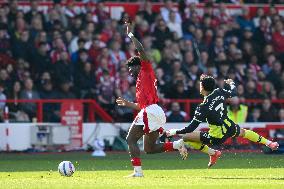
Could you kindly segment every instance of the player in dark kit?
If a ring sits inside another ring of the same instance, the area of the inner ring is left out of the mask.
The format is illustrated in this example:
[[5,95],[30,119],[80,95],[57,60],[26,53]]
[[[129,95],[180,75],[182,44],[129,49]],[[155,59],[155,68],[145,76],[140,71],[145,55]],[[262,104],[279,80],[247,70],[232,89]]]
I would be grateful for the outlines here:
[[157,105],[158,101],[157,88],[157,82],[154,71],[150,62],[146,55],[142,45],[134,36],[130,31],[130,26],[126,22],[127,34],[131,39],[139,53],[139,56],[135,56],[130,58],[127,63],[128,68],[130,73],[136,80],[136,99],[137,103],[130,102],[120,97],[116,101],[118,105],[123,106],[129,107],[139,111],[128,132],[127,141],[132,164],[134,168],[134,173],[129,176],[134,177],[143,177],[142,167],[141,169],[140,151],[137,145],[137,141],[144,135],[144,151],[147,153],[159,153],[167,151],[173,151],[174,149],[178,149],[184,160],[187,156],[187,149],[185,148],[183,140],[173,142],[159,143],[157,145],[156,141],[159,136],[159,134],[163,133],[163,128],[166,121],[166,117],[164,112],[162,108]]
[[[244,129],[238,125],[228,118],[227,113],[227,108],[225,102],[226,99],[231,98],[237,95],[237,91],[236,87],[232,79],[225,80],[225,85],[224,89],[220,88],[215,88],[216,82],[214,78],[210,76],[205,75],[201,75],[200,80],[200,92],[204,97],[203,101],[196,109],[194,117],[190,124],[186,127],[182,129],[172,129],[166,132],[167,136],[172,136],[178,134],[184,134],[183,139],[189,147],[209,154],[210,158],[209,162],[208,167],[210,167],[216,163],[218,159],[221,155],[221,152],[208,147],[207,145],[217,145],[221,144],[231,137],[236,137],[240,136],[254,142],[258,142],[267,146],[273,150],[277,150],[280,145],[276,142],[270,141],[254,132],[250,130]],[[194,131],[198,126],[202,122],[207,122],[209,125],[209,132]]]

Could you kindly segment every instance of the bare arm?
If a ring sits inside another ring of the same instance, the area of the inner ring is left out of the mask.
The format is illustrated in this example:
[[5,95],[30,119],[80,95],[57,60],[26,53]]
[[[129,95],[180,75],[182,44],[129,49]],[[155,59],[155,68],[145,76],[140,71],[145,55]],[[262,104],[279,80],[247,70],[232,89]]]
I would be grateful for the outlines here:
[[126,22],[125,21],[127,35],[129,36],[138,52],[139,52],[139,54],[142,60],[148,60],[148,58],[145,51],[143,46],[133,34],[132,32],[131,34],[130,28],[130,24]]
[[119,106],[123,106],[133,109],[140,111],[141,110],[138,104],[136,103],[131,102],[126,100],[121,97],[118,97],[116,101]]

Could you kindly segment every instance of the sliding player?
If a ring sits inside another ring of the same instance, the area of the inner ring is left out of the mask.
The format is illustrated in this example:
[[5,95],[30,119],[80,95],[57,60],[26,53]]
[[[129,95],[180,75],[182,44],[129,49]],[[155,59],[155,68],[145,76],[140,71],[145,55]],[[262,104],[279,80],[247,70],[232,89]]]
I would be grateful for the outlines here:
[[[273,150],[277,150],[280,145],[276,142],[272,142],[265,138],[250,130],[244,129],[238,125],[228,118],[227,113],[227,109],[225,103],[225,99],[235,97],[237,93],[236,87],[232,79],[225,80],[225,89],[215,88],[216,81],[213,77],[205,75],[201,75],[200,80],[200,92],[204,97],[204,101],[196,109],[194,117],[190,124],[186,127],[182,129],[172,129],[166,132],[167,136],[172,136],[178,134],[184,134],[183,139],[188,146],[209,154],[210,158],[209,162],[208,167],[210,167],[216,163],[218,159],[221,155],[220,151],[209,148],[207,145],[217,145],[221,144],[231,137],[236,137],[240,136],[254,142],[258,142],[267,146]],[[198,126],[202,122],[207,122],[209,125],[209,132],[194,131]]]
[[136,99],[137,103],[130,102],[120,97],[116,101],[118,105],[123,106],[129,107],[134,109],[140,111],[133,122],[128,132],[127,141],[132,164],[134,168],[134,173],[128,176],[133,177],[143,177],[142,167],[141,169],[140,151],[136,142],[144,135],[144,151],[147,153],[159,153],[167,151],[172,151],[175,149],[179,150],[182,157],[184,160],[187,156],[187,151],[182,140],[173,142],[159,143],[157,145],[156,141],[163,129],[166,119],[165,114],[161,107],[157,105],[158,101],[157,90],[157,82],[154,71],[150,62],[146,55],[146,54],[142,45],[134,36],[130,31],[130,26],[126,22],[127,34],[130,38],[134,44],[139,53],[139,56],[135,56],[130,58],[127,63],[130,74],[136,79]]

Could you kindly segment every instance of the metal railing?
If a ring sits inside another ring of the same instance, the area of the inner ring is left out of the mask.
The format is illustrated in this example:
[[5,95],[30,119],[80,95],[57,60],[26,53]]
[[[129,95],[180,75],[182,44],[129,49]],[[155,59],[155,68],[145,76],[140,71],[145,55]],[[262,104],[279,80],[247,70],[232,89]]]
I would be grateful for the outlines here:
[[0,102],[5,102],[6,104],[13,103],[21,104],[22,103],[35,103],[37,106],[36,116],[38,122],[43,122],[43,115],[44,111],[43,108],[44,104],[60,104],[64,103],[77,102],[88,105],[88,118],[89,122],[95,122],[96,120],[95,114],[99,115],[101,119],[105,122],[112,122],[113,118],[93,99],[10,99],[6,100],[0,100]]

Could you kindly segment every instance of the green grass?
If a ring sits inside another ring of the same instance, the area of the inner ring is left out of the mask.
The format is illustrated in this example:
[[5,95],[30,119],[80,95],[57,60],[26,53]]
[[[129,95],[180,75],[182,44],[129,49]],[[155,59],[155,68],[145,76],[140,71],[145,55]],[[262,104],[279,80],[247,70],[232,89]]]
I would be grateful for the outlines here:
[[[203,154],[197,153],[191,154],[188,160],[182,161],[176,153],[171,153],[155,155],[142,155],[145,178],[122,178],[132,171],[127,153],[111,153],[105,158],[93,158],[87,153],[38,154],[0,154],[0,188],[65,188],[169,188],[183,188],[198,189],[202,188],[215,189],[233,189],[237,188],[244,189],[250,189],[259,188],[261,189],[284,188],[284,155],[269,155],[250,153],[241,153],[237,154],[231,153],[225,153],[215,167],[207,170],[208,156]],[[61,177],[57,171],[57,165],[64,160],[69,160],[74,163],[76,170],[75,174],[71,177]]]

